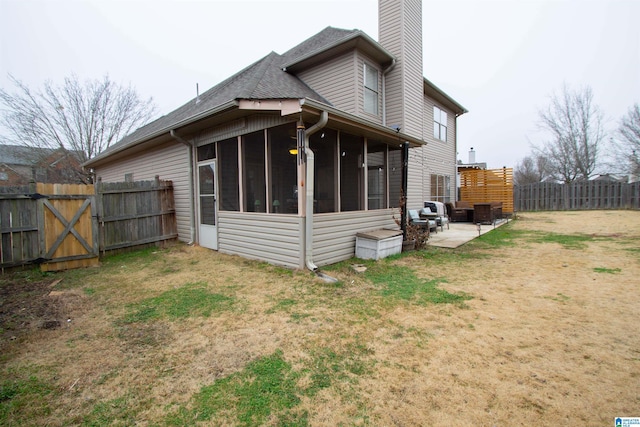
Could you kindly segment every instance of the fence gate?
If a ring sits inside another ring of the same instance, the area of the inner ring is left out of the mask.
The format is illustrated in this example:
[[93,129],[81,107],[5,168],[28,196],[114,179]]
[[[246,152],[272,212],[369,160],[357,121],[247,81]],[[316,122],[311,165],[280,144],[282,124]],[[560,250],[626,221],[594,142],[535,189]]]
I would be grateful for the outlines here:
[[38,183],[36,189],[38,196],[40,229],[45,231],[41,235],[42,271],[50,271],[98,265],[98,229],[95,190],[93,185],[53,184]]

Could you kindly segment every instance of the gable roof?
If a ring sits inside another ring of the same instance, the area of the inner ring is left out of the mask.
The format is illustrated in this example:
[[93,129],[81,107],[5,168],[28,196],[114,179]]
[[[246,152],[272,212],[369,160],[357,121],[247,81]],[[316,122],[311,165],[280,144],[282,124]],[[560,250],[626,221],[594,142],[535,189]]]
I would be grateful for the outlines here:
[[360,30],[346,30],[328,26],[319,33],[286,52],[283,56],[286,61],[282,66],[283,70],[291,72],[297,72],[301,70],[326,61],[331,58],[345,52],[355,49],[362,51],[384,67],[391,65],[395,60],[393,55],[386,50],[378,43],[372,39],[365,33]]
[[285,99],[308,98],[328,103],[328,101],[311,89],[300,80],[294,76],[281,70],[282,56],[272,51],[271,53],[225,80],[173,111],[138,129],[125,137],[100,155],[100,157],[138,140],[150,137],[161,131],[167,132],[179,124],[210,110],[237,99]]
[[[196,121],[230,109],[236,108],[239,100],[263,100],[304,99],[330,106],[331,103],[309,87],[293,73],[299,71],[347,51],[357,48],[384,66],[391,66],[396,59],[378,43],[360,30],[345,30],[330,26],[281,55],[276,52],[272,52],[173,111],[138,129],[83,165],[89,167],[114,153],[122,151],[130,147],[149,140]],[[468,112],[462,107],[425,79],[425,94],[428,85],[431,90],[442,94],[441,99],[461,113]]]

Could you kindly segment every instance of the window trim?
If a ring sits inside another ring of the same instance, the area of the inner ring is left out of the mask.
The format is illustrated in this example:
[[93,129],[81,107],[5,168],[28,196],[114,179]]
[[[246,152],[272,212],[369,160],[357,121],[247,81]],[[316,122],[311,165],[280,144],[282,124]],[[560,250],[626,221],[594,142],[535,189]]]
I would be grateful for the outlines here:
[[[448,124],[448,112],[434,104],[433,111],[434,133],[434,139],[441,140],[439,141],[447,142]],[[436,125],[437,127],[437,136],[436,133]],[[442,137],[444,132],[444,138]]]
[[[366,114],[370,114],[376,116],[380,115],[379,95],[380,97],[380,71],[376,67],[372,66],[365,62],[363,64],[363,110]],[[367,98],[367,94],[374,94],[375,104],[375,111],[371,111],[368,109]],[[370,83],[367,77],[369,70],[374,70],[376,75],[375,88],[371,87]]]

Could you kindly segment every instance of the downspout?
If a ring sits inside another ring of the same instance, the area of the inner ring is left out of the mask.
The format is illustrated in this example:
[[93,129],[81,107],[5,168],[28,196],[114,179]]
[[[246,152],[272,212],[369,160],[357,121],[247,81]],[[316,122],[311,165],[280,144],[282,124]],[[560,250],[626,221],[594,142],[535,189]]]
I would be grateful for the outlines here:
[[465,113],[459,113],[461,114],[456,113],[454,119],[455,117],[454,124],[454,138],[455,142],[454,151],[454,175],[455,179],[454,188],[454,201],[460,200],[459,190],[458,185],[459,177],[457,152],[458,148],[457,128],[458,126],[457,122],[457,118]]
[[403,241],[407,239],[407,206],[408,180],[408,169],[409,147],[409,143],[405,141],[402,145],[402,170],[401,183],[402,189],[401,214],[401,229],[403,233]]
[[396,60],[394,57],[391,64],[387,68],[383,70],[382,75],[382,122],[383,126],[387,126],[386,119],[386,76],[396,65]]
[[189,244],[194,244],[196,239],[195,232],[195,214],[194,199],[195,195],[194,193],[193,156],[193,152],[194,144],[184,139],[177,134],[174,129],[170,129],[170,135],[174,140],[187,146],[188,147],[189,165],[189,184],[190,198],[189,196],[190,204],[190,232],[191,236]]
[[314,199],[314,177],[315,173],[314,152],[310,149],[309,140],[310,136],[315,133],[326,125],[328,121],[328,112],[323,110],[319,121],[305,132],[303,127],[304,137],[304,151],[306,158],[306,190],[305,211],[306,217],[304,238],[305,236],[305,264],[308,269],[315,272],[318,268],[313,261],[313,229]]

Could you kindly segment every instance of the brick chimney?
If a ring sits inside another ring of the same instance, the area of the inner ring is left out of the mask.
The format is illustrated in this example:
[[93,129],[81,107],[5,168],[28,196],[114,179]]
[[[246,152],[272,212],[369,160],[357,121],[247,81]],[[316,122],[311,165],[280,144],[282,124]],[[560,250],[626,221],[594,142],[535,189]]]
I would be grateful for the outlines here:
[[422,0],[379,0],[379,43],[387,50],[396,57],[396,66],[386,75],[385,82],[386,126],[400,125],[402,132],[418,138],[423,138],[423,102],[424,85],[422,45]]

